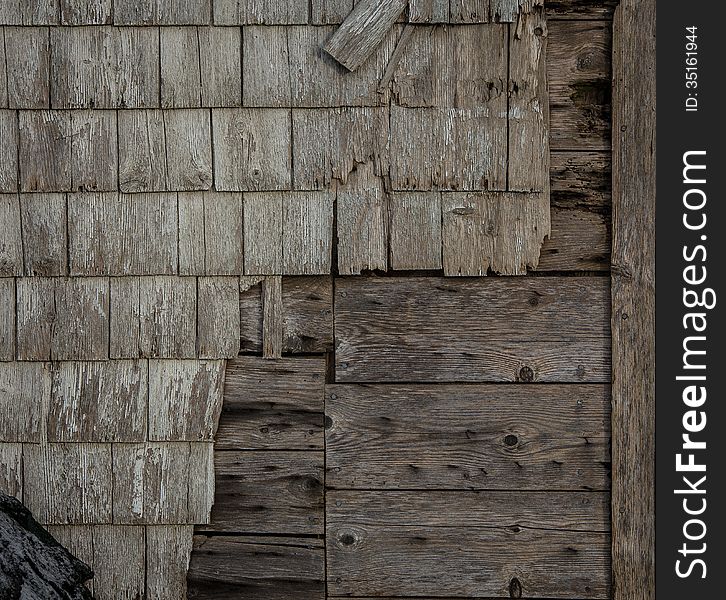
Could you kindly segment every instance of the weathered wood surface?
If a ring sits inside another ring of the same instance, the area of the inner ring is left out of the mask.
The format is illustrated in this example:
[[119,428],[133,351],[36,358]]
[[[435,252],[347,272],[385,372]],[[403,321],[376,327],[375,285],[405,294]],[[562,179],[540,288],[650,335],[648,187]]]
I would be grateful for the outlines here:
[[22,501],[23,499],[23,465],[22,448],[23,444],[19,443],[0,443],[0,491],[17,498]]
[[43,363],[15,362],[0,362],[0,414],[4,415],[0,423],[0,442],[27,442],[38,443],[43,441],[45,430],[43,420],[50,404],[51,372],[49,365]]
[[15,111],[7,110],[0,110],[0,137],[6,141],[0,149],[0,192],[4,193],[17,192],[19,183],[18,180],[18,154],[17,152],[19,136],[18,132],[19,124],[17,115]]
[[297,275],[312,275],[327,274],[331,272],[332,254],[334,194],[328,192],[300,192],[284,196],[282,210],[282,266],[284,274]]
[[22,234],[23,240],[27,241],[23,246],[24,275],[50,277],[68,275],[67,210],[66,196],[62,194],[20,194],[21,227],[6,230],[11,240],[14,230]]
[[216,489],[210,525],[203,526],[204,531],[245,533],[252,534],[319,535],[324,533],[324,457],[322,452],[272,451],[263,452],[245,451],[222,451],[215,454]]
[[64,111],[19,111],[19,145],[18,156],[21,192],[68,191],[72,189],[72,142],[71,113]]
[[114,24],[121,25],[200,25],[211,23],[212,0],[114,0]]
[[655,416],[655,249],[656,173],[655,139],[656,1],[637,2],[624,0],[616,11],[614,28],[613,81],[613,274],[612,286],[613,378],[613,541],[612,545],[614,600],[651,600],[655,598]]
[[270,361],[255,357],[241,356],[227,362],[224,390],[224,400],[215,445],[216,450],[265,449],[295,450],[320,449],[324,448],[324,387],[326,371],[326,363],[324,357],[296,358],[286,358],[280,361]]
[[311,538],[282,537],[212,536],[196,535],[188,577],[188,596],[190,600],[236,600],[243,596],[260,600],[289,600],[295,598],[304,598],[308,600],[324,600],[326,596],[325,587],[325,553],[322,540]]
[[242,101],[242,58],[240,50],[242,46],[241,29],[233,27],[199,27],[198,31],[200,72],[201,72],[201,98],[202,106],[219,107],[240,106]]
[[389,244],[390,266],[392,270],[442,270],[442,209],[441,194],[437,192],[392,193],[388,198],[389,218]]
[[240,344],[239,278],[235,277],[200,277],[197,282],[197,295],[198,299],[197,314],[197,354],[201,359],[228,358],[236,357],[239,352]]
[[196,27],[162,27],[160,31],[161,106],[163,108],[174,108],[201,107],[202,80],[200,60],[200,42]]
[[619,0],[603,0],[595,2],[587,0],[547,0],[545,3],[545,9],[548,20],[552,21],[564,19],[581,20],[612,20],[615,9],[619,3]]
[[264,278],[262,282],[262,338],[263,358],[278,359],[282,357],[283,337],[284,333],[283,328],[282,276],[270,276]]
[[336,381],[341,382],[482,382],[486,381],[555,382],[607,382],[610,378],[609,282],[606,278],[567,277],[462,280],[408,278],[369,278],[362,282],[344,278],[336,280],[335,308],[336,346]]
[[255,24],[278,25],[282,24],[293,25],[306,24],[308,20],[308,5],[298,0],[214,0],[214,25],[242,25]]
[[4,277],[0,279],[0,306],[6,307],[0,313],[0,361],[6,361],[13,360],[16,355],[16,313],[15,309],[16,295],[16,290],[15,279]]
[[409,0],[409,21],[419,23],[477,23],[500,22],[515,22],[520,15],[526,15],[544,4],[544,0]]
[[405,9],[407,4],[406,0],[359,0],[352,11],[336,31],[324,45],[324,50],[350,71],[354,71],[359,68],[378,47],[385,38],[390,29]]
[[414,489],[603,490],[609,489],[609,389],[604,386],[397,386],[334,386],[326,388],[326,485],[336,488]]
[[49,29],[44,27],[5,27],[5,55],[7,74],[7,107],[13,109],[50,109],[50,64]]
[[42,528],[27,509],[15,498],[0,493],[0,544],[4,548],[0,560],[0,588],[5,599],[12,600],[19,598],[61,598],[71,600],[92,600],[92,595],[83,584],[93,577],[93,572],[89,566],[74,556],[57,542],[49,533]]
[[186,578],[193,541],[193,527],[189,525],[176,526],[152,526],[146,527],[146,598],[153,600],[171,600],[175,598],[187,598]]
[[0,229],[3,233],[0,243],[0,276],[7,277],[22,274],[23,266],[23,242],[21,232],[21,213],[19,200],[17,194],[2,194],[0,198]]

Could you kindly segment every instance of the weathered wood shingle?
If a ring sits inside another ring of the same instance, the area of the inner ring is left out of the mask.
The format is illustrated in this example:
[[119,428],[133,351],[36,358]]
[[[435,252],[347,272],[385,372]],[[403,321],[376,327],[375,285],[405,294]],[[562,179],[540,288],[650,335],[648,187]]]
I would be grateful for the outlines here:
[[49,365],[42,363],[20,362],[0,362],[0,412],[4,416],[0,424],[0,442],[25,442],[38,443],[43,441],[44,426],[42,422],[50,404],[51,372]]
[[18,231],[22,231],[24,260],[24,275],[29,276],[40,276],[45,277],[64,276],[68,274],[67,212],[66,195],[61,193],[33,193],[20,195],[20,202],[22,226]]
[[211,22],[211,10],[212,0],[114,0],[114,24],[119,25],[203,25]]
[[0,193],[9,193],[18,191],[18,117],[15,111],[0,109],[0,138],[6,141],[0,148]]
[[23,246],[21,234],[21,213],[19,199],[17,194],[2,194],[0,198],[0,230],[3,234],[0,240],[0,276],[5,277],[23,274]]
[[50,48],[49,29],[45,27],[5,27],[5,49],[7,85],[7,106],[12,109],[50,109]]
[[306,2],[298,0],[214,0],[214,25],[243,25],[252,24],[281,25],[306,24],[308,19],[308,7]]
[[16,283],[14,278],[1,277],[0,280],[0,306],[6,307],[0,314],[0,361],[9,361],[14,359],[16,355],[15,340],[16,342],[16,312],[15,308],[16,294],[15,288]]

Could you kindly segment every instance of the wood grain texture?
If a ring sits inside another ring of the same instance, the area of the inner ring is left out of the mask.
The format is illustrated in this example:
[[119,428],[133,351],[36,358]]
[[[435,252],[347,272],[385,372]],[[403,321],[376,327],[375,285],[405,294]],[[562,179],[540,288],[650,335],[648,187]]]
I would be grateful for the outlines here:
[[24,484],[24,502],[42,524],[110,524],[112,517],[112,456],[110,444],[23,444]]
[[262,600],[289,600],[293,598],[304,598],[308,600],[324,600],[326,596],[325,589],[325,553],[322,542],[316,539],[287,537],[212,536],[196,535],[188,577],[188,598],[195,600],[234,600],[244,596]]
[[397,193],[389,195],[389,245],[390,267],[394,270],[435,270],[442,269],[442,212],[441,195],[437,192],[422,192],[420,193]]
[[197,286],[198,302],[197,327],[197,353],[201,359],[232,358],[239,354],[240,342],[239,279],[234,277],[199,277]]
[[612,20],[616,6],[619,4],[618,0],[605,0],[598,2],[590,2],[578,0],[547,0],[545,7],[548,20],[552,21],[557,20]]
[[0,305],[7,307],[0,314],[0,361],[8,361],[13,360],[16,356],[16,312],[15,308],[16,298],[15,279],[2,277],[0,280]]
[[311,0],[311,23],[316,25],[335,24],[341,23],[348,15],[355,4],[355,0]]
[[67,215],[66,196],[62,194],[41,194],[20,194],[20,205],[22,225],[24,275],[29,276],[40,276],[47,277],[68,275]]
[[190,524],[207,523],[214,493],[214,472],[212,460],[212,444],[203,442],[191,443],[182,442],[166,443],[148,443],[142,444],[113,444],[113,522],[121,524]]
[[[333,348],[332,279],[328,277],[283,277],[283,353],[325,353]],[[241,350],[249,352],[262,352],[262,314],[260,285],[257,281],[253,286],[242,290],[240,297],[241,327]]]
[[160,31],[161,108],[186,108],[201,107],[201,90],[200,42],[196,27],[162,27]]
[[118,189],[118,163],[117,116],[115,111],[73,111],[71,115],[72,133],[72,189],[83,191],[102,191]]
[[152,441],[212,441],[216,431],[222,406],[222,393],[224,378],[224,366],[223,361],[163,360],[150,360],[149,365],[149,399],[148,414],[149,418],[148,439]]
[[264,358],[271,359],[278,359],[282,357],[283,334],[283,323],[282,286],[282,276],[266,276],[262,282],[262,353]]
[[18,191],[18,154],[17,149],[19,144],[18,131],[18,117],[16,111],[6,110],[0,110],[0,137],[7,142],[0,147],[0,193],[10,193]]
[[138,192],[165,191],[169,188],[166,150],[167,144],[163,114],[160,110],[123,110],[118,112],[119,144],[119,183],[121,191],[131,193]]
[[212,116],[214,135],[215,186],[218,191],[261,191],[290,189],[291,177],[291,160],[290,156],[291,138],[290,111],[276,109],[246,109],[213,109]]
[[214,25],[246,25],[255,24],[278,25],[306,24],[308,20],[308,7],[305,2],[297,0],[214,0]]
[[148,389],[149,382],[147,361],[118,361],[84,362],[75,361],[58,363],[53,370],[52,392],[47,418],[47,435],[50,442],[103,442],[120,441],[129,442],[146,440],[147,431]]
[[44,420],[51,400],[51,371],[49,365],[42,363],[18,362],[0,362],[0,411],[3,417],[0,427],[0,442],[22,442],[39,443],[45,440]]
[[211,23],[211,10],[212,0],[114,0],[114,24],[119,25],[204,25]]
[[409,0],[409,11],[408,18],[411,23],[448,23],[450,14],[450,4],[449,0]]
[[7,0],[0,8],[0,24],[7,25],[53,25],[58,24],[59,17],[58,10],[58,3],[54,0]]
[[359,0],[351,12],[336,31],[324,45],[324,50],[350,71],[354,71],[360,67],[385,39],[390,29],[403,12],[407,4],[406,0]]
[[200,27],[198,30],[200,70],[201,74],[201,98],[202,106],[215,107],[233,107],[241,105],[242,97],[242,75],[241,52],[242,44],[241,29],[234,27]]
[[19,111],[19,167],[21,192],[56,192],[72,190],[72,137],[71,114],[66,111]]
[[604,278],[573,278],[552,277],[506,279],[368,278],[363,282],[342,278],[336,280],[336,382],[481,382],[485,381],[558,382],[607,382],[610,378],[609,282]]
[[145,527],[146,535],[146,600],[174,600],[187,597],[186,577],[192,548],[193,536],[193,527],[188,525],[178,525],[174,526],[149,526]]
[[215,447],[218,450],[265,449],[294,450],[323,449],[325,360],[321,357],[301,358],[285,358],[279,361],[270,361],[255,357],[241,356],[227,362],[224,392],[224,400]]
[[0,443],[0,490],[9,495],[17,498],[23,502],[23,473],[22,450],[23,445],[20,443]]
[[244,451],[223,451],[215,454],[216,490],[210,525],[204,527],[205,531],[263,534],[320,534],[324,533],[323,452],[299,452],[277,451],[256,452]]
[[159,68],[159,32],[158,28],[100,27],[67,27],[50,29],[50,44],[52,48],[51,81],[51,94],[54,108],[154,108],[159,106],[160,73]]
[[59,0],[60,14],[60,21],[62,25],[70,25],[74,26],[83,25],[98,25],[109,24],[112,20],[112,10],[113,0]]
[[71,275],[141,275],[174,274],[177,268],[178,236],[178,215],[176,194],[170,193],[120,195],[116,192],[74,194],[68,195],[68,235],[69,241],[68,256]]
[[168,184],[170,190],[207,190],[211,188],[213,175],[211,127],[209,110],[191,110],[178,110],[164,111],[163,115],[166,138],[166,148]]
[[5,49],[5,27],[0,27],[0,108],[7,108],[7,86],[8,82],[7,77],[6,54]]
[[244,271],[246,275],[274,275],[282,273],[283,265],[283,194],[278,192],[244,194]]
[[609,390],[604,386],[444,386],[396,386],[334,386],[326,388],[326,485],[335,488],[414,489],[609,490]]
[[0,230],[3,234],[0,240],[0,276],[6,277],[23,274],[23,241],[21,233],[21,212],[19,199],[17,194],[2,194],[0,198]]
[[5,27],[5,47],[7,90],[7,107],[13,109],[50,109],[50,58],[49,31],[47,27]]
[[540,272],[587,271],[610,271],[610,215],[578,209],[560,209],[554,208],[551,217],[551,236],[544,241],[536,270]]
[[656,178],[655,134],[656,8],[654,1],[640,2],[625,0],[616,11],[614,27],[613,80],[613,215],[612,279],[613,446],[613,541],[612,545],[614,593],[615,600],[649,600],[655,598],[655,434],[655,374],[652,366],[655,361],[655,234]]
[[282,253],[282,264],[283,274],[300,275],[330,274],[332,262],[333,216],[334,195],[329,192],[295,192],[284,195],[283,203],[282,228],[283,232]]

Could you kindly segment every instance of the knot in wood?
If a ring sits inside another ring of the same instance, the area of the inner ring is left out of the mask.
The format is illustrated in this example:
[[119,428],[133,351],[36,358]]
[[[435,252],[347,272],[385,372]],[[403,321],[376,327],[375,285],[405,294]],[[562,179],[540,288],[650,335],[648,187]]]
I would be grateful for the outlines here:
[[523,366],[520,370],[518,379],[522,382],[532,382],[534,379],[534,373],[533,369],[528,366]]
[[517,577],[513,577],[510,582],[509,586],[509,590],[510,598],[522,598],[522,587],[520,582]]
[[504,442],[506,446],[512,447],[518,444],[518,440],[517,436],[510,434],[506,436],[505,435]]

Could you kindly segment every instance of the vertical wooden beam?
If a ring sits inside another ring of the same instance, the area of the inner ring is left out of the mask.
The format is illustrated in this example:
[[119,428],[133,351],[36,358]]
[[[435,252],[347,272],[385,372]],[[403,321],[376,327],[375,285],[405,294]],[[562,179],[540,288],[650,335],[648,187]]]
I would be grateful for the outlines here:
[[614,24],[613,85],[613,198],[612,299],[612,433],[613,486],[612,491],[612,559],[614,600],[651,600],[655,598],[655,524],[654,520],[655,434],[655,123],[655,0],[623,0],[616,12]]

